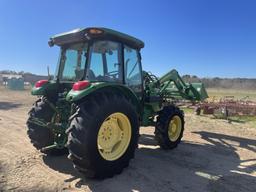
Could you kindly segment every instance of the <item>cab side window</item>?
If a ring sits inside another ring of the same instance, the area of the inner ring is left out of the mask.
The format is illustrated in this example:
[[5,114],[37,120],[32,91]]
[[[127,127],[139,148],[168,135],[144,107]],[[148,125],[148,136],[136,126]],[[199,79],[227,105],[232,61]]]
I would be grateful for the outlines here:
[[138,56],[138,51],[127,46],[124,46],[124,60],[125,84],[129,87],[140,97],[142,96],[142,82],[141,65],[140,60]]
[[91,48],[89,64],[89,69],[87,72],[87,77],[89,80],[104,81],[108,81],[121,83],[122,81],[122,69],[120,63],[121,65],[121,44],[116,42],[110,41],[95,41]]

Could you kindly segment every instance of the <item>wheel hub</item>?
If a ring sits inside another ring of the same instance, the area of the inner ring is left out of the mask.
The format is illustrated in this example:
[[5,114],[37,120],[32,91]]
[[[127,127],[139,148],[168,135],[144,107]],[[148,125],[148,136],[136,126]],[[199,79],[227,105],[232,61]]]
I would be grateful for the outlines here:
[[174,142],[178,139],[181,133],[182,125],[181,118],[179,116],[175,115],[176,116],[173,116],[169,123],[168,132],[168,136],[171,141]]
[[121,113],[114,113],[105,119],[100,128],[98,133],[98,137],[97,141],[98,145],[98,150],[100,154],[104,159],[109,160],[115,160],[122,156],[125,152],[130,142],[131,136],[131,126],[129,120],[127,116]]

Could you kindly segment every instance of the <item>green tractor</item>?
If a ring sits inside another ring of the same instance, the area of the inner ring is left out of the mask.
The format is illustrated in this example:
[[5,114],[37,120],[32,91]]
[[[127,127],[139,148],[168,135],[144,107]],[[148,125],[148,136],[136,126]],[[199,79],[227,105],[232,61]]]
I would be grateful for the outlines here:
[[183,82],[178,73],[174,70],[159,78],[152,74],[142,71],[140,50],[144,47],[144,43],[140,40],[129,35],[105,28],[84,28],[53,36],[49,41],[50,46],[56,45],[60,47],[60,54],[56,73],[53,78],[38,81],[32,89],[32,95],[40,96],[30,111],[27,123],[28,129],[27,133],[34,147],[46,154],[61,154],[68,149],[69,153],[68,157],[73,163],[77,170],[92,178],[106,178],[122,172],[123,168],[127,167],[135,152],[138,145],[139,131],[139,126],[155,126],[155,138],[162,149],[173,149],[179,144],[182,138],[184,129],[184,112],[173,104],[173,100],[181,98],[193,101],[202,101],[208,96],[202,84],[191,84]]

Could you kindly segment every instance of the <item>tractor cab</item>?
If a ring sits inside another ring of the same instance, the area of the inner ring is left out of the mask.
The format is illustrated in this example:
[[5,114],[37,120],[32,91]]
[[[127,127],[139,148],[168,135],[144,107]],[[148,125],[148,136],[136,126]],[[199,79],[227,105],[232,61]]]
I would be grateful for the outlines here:
[[60,57],[56,73],[54,79],[61,83],[74,83],[80,81],[89,81],[90,83],[101,82],[107,82],[121,84],[125,85],[131,88],[136,94],[141,95],[142,91],[142,73],[141,64],[140,49],[144,47],[144,43],[137,39],[128,35],[112,30],[104,28],[88,28],[84,29],[80,29],[50,37],[49,46],[57,45],[60,46]]

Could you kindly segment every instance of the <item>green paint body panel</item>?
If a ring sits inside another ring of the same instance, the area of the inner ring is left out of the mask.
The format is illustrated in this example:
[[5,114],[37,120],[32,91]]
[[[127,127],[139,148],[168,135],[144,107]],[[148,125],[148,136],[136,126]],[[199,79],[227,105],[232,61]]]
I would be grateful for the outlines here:
[[132,90],[126,86],[121,84],[116,83],[104,82],[92,82],[89,86],[83,90],[77,91],[75,91],[72,89],[69,91],[66,97],[66,100],[70,102],[78,102],[82,99],[91,94],[97,91],[109,90],[123,94],[125,97],[130,99],[135,106],[135,109],[136,107],[138,113],[140,114],[142,113],[141,104],[139,100]]
[[141,126],[154,126],[155,124],[154,120],[154,116],[161,110],[161,104],[158,102],[154,102],[150,103],[145,103],[144,105],[142,119]]
[[57,81],[50,81],[40,87],[36,88],[38,87],[33,86],[31,92],[32,95],[36,95],[40,96],[40,95],[44,96],[48,93],[46,92],[50,93],[48,92],[56,92],[56,91],[58,87],[57,83],[55,82]]

